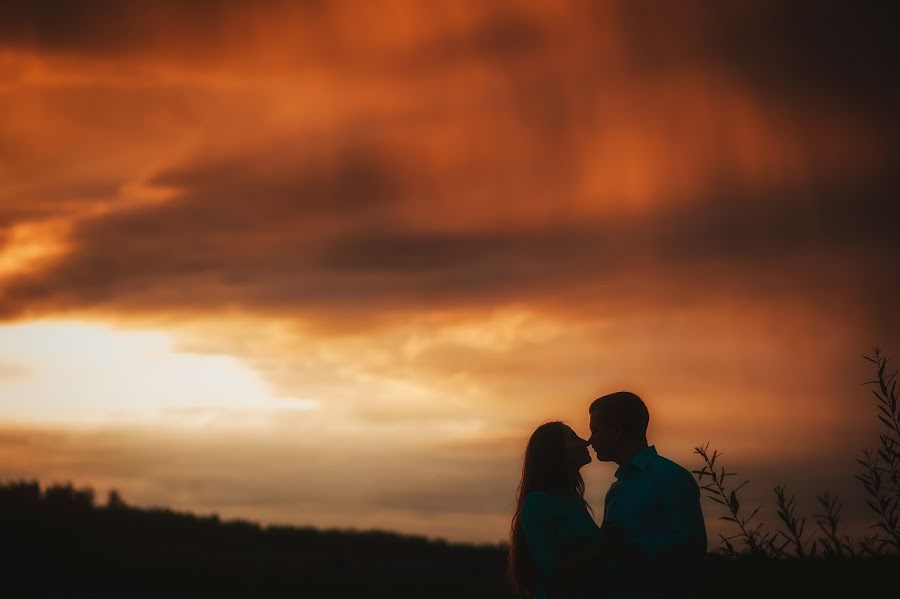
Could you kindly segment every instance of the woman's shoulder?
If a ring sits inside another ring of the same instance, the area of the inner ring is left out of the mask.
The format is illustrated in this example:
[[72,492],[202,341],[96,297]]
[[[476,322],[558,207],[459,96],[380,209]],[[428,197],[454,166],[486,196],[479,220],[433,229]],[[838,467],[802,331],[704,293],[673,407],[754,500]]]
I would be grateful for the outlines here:
[[524,504],[538,504],[546,502],[551,500],[551,494],[545,491],[531,491],[527,493],[524,499]]
[[543,521],[548,518],[554,518],[559,510],[557,502],[552,494],[544,491],[532,491],[525,496],[522,507],[522,517],[525,522],[534,522]]
[[531,491],[525,496],[523,504],[524,509],[528,510],[539,509],[545,509],[559,502],[553,494],[546,491]]
[[523,507],[528,510],[533,510],[537,509],[546,510],[557,510],[570,508],[574,505],[582,505],[581,501],[576,501],[578,498],[545,491],[531,491],[525,497]]

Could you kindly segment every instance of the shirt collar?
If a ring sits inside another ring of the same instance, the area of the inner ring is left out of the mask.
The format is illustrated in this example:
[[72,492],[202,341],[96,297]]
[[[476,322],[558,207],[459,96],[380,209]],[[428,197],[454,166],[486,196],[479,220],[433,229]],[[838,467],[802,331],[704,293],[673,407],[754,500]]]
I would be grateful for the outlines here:
[[619,466],[614,475],[617,479],[621,479],[626,472],[636,470],[643,471],[658,454],[654,446],[650,445],[639,452],[626,464]]

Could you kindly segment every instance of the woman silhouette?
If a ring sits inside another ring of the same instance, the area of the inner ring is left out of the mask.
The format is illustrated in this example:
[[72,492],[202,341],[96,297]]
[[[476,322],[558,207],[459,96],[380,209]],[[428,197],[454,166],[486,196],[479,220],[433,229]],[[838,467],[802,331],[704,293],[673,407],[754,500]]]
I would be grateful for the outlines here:
[[525,452],[522,476],[517,492],[516,512],[512,520],[509,557],[507,567],[509,580],[516,591],[528,597],[543,599],[559,594],[568,597],[597,597],[599,589],[586,578],[572,576],[573,566],[600,544],[602,534],[592,516],[592,510],[584,499],[584,482],[579,469],[591,461],[586,440],[581,438],[565,423],[554,421],[539,426],[530,437]]

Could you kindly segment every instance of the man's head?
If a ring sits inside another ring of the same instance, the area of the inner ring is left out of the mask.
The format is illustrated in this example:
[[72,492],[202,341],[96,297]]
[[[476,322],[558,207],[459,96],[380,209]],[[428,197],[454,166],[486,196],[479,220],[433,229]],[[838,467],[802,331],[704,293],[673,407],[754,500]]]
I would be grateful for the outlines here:
[[600,461],[612,461],[622,464],[638,451],[647,445],[646,433],[649,420],[649,414],[646,406],[639,396],[627,391],[620,391],[602,396],[593,401],[589,409],[591,434],[590,443]]

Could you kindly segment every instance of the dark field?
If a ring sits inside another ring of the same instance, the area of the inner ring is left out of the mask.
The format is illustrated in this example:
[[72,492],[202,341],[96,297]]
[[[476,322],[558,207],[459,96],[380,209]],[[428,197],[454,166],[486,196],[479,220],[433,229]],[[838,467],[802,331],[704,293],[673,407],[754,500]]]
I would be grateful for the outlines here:
[[[36,482],[0,485],[0,528],[3,546],[2,577],[5,597],[329,597],[513,597],[503,579],[505,547],[464,545],[382,532],[332,531],[290,527],[264,527],[245,521],[227,521],[166,510],[129,508],[116,494],[103,506],[95,505],[93,491],[60,485],[42,490]],[[671,590],[680,589],[679,596],[765,597],[874,596],[882,587],[888,597],[897,590],[900,560],[896,557],[800,560],[709,555],[697,568],[673,572]]]

